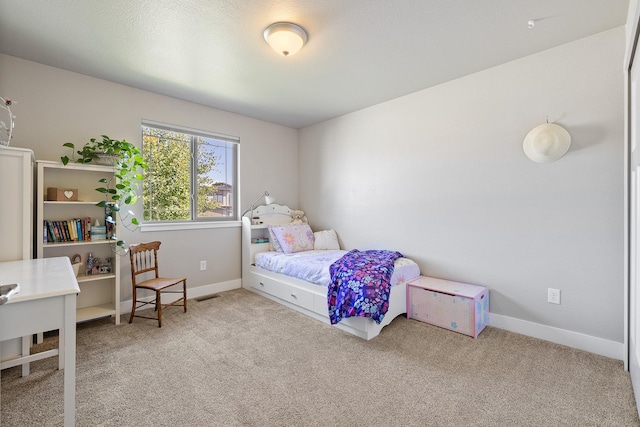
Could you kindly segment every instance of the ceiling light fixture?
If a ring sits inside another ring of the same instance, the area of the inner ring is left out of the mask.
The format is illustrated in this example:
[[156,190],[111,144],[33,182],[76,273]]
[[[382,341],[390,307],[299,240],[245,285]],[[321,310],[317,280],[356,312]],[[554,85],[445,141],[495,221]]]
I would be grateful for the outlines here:
[[263,34],[265,41],[279,54],[286,56],[292,55],[299,51],[306,42],[308,38],[307,34],[303,28],[295,24],[287,22],[277,22],[267,27]]

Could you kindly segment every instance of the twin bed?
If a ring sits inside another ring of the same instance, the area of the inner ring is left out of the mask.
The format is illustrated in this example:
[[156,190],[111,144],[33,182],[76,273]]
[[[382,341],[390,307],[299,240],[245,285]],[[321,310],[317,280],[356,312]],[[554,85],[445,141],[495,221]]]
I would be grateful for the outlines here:
[[[420,275],[419,267],[412,261],[406,258],[384,251],[383,255],[391,261],[394,267],[389,282],[390,290],[383,300],[386,312],[379,320],[371,307],[371,317],[344,317],[351,315],[343,313],[338,314],[338,310],[330,310],[328,301],[335,301],[337,292],[333,292],[333,298],[328,300],[329,291],[337,287],[330,274],[330,266],[334,265],[334,278],[337,277],[336,269],[342,261],[359,254],[358,251],[350,251],[342,250],[337,247],[337,238],[333,243],[330,234],[327,241],[325,231],[309,235],[310,231],[306,226],[295,227],[296,230],[307,230],[306,235],[292,237],[291,210],[286,206],[272,204],[267,206],[259,206],[242,219],[243,235],[243,287],[251,290],[286,306],[326,323],[334,322],[336,327],[364,339],[368,340],[378,335],[384,326],[388,325],[395,317],[406,313],[406,282]],[[283,243],[284,249],[277,243],[280,239]],[[274,236],[279,230],[286,233]],[[352,273],[351,266],[345,269]]]

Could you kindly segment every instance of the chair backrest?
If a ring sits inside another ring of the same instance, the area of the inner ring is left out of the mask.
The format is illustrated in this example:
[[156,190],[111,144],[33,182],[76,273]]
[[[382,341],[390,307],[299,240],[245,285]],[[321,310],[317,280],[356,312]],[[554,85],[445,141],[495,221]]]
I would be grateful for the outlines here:
[[136,278],[138,275],[154,271],[155,278],[158,278],[158,271],[157,252],[161,244],[160,240],[154,242],[134,244],[130,245],[129,251],[131,266],[132,283],[135,287],[136,282]]

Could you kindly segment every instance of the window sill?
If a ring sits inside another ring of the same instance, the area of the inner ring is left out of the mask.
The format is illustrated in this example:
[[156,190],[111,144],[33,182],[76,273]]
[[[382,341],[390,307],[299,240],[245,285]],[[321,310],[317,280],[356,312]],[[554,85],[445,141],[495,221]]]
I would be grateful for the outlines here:
[[187,230],[204,229],[227,228],[238,228],[242,226],[240,221],[210,222],[195,222],[178,222],[156,223],[142,223],[138,229],[142,232],[170,231]]

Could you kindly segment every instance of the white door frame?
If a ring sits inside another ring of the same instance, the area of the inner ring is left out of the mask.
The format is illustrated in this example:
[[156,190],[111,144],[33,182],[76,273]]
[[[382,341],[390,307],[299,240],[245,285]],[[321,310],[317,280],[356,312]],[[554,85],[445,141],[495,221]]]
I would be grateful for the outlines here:
[[[634,119],[633,114],[637,116],[640,109],[640,51],[637,51],[640,17],[640,6],[638,0],[630,0],[626,29],[627,37],[624,64],[625,103],[624,132],[625,147],[624,152],[624,193],[624,231],[625,236],[624,243],[624,283],[624,368],[629,370],[638,409],[640,414],[640,350],[640,330],[638,326],[640,313],[640,307],[636,303],[640,289],[638,285],[640,278],[640,227],[640,197],[638,197],[640,173],[635,171],[640,171],[640,143],[636,140],[635,156],[632,152],[633,144],[632,137],[638,138],[640,134],[640,117]],[[631,95],[634,88],[632,84],[632,69],[636,79],[635,97]]]

